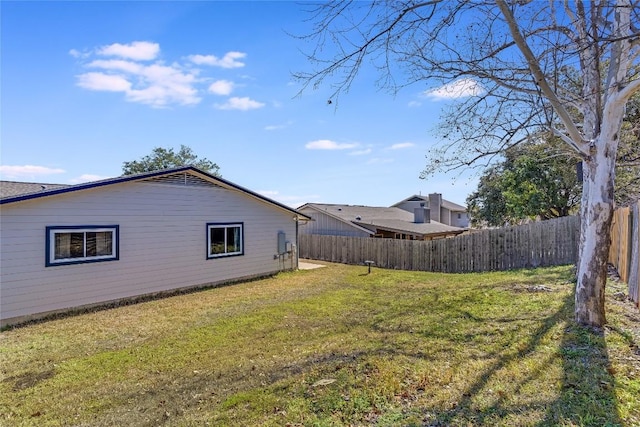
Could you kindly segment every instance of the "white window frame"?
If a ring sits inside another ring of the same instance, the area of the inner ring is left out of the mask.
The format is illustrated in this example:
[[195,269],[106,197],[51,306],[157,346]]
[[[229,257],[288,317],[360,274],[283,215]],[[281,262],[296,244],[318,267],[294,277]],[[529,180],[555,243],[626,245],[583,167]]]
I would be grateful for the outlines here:
[[[244,222],[235,222],[233,223],[208,223],[206,228],[207,232],[207,253],[207,259],[215,259],[225,257],[244,255]],[[212,253],[211,248],[211,229],[223,229],[224,231],[225,240],[224,245],[225,249],[225,253]],[[239,228],[240,231],[239,242],[240,247],[238,251],[231,252],[227,252],[229,245],[227,238],[228,235],[227,230],[232,228]]]
[[[46,267],[52,266],[99,262],[119,260],[119,225],[100,226],[88,225],[81,226],[50,226],[46,227]],[[73,233],[84,233],[83,244],[83,257],[69,257],[56,259],[56,236],[62,234],[70,234]],[[86,233],[102,233],[105,232],[112,232],[111,243],[111,253],[108,255],[87,256],[87,242]]]

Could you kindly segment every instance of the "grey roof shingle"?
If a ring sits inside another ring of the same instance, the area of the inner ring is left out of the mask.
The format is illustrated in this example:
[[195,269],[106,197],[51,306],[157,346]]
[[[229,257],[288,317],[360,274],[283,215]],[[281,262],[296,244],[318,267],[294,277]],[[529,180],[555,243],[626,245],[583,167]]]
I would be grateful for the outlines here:
[[42,192],[43,191],[54,189],[69,187],[69,185],[61,184],[38,183],[7,181],[0,181],[0,196],[1,198]]
[[[453,202],[447,200],[443,198],[442,201],[442,206],[452,211],[459,212],[466,212],[467,208],[466,207]],[[391,206],[397,206],[408,200],[413,199],[419,199],[427,202],[429,201],[429,197],[425,195],[414,195],[407,198]]]

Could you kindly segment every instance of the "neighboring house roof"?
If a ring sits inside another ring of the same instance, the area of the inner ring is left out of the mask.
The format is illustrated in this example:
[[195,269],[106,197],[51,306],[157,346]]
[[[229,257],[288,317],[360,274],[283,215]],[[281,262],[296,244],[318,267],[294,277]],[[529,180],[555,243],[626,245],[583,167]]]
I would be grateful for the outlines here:
[[[461,212],[466,212],[467,208],[466,207],[447,200],[442,198],[442,207],[449,209],[450,211]],[[429,197],[422,195],[413,195],[391,206],[395,207],[405,202],[410,201],[425,201],[425,202],[429,201]]]
[[312,219],[294,209],[231,182],[203,171],[193,166],[182,166],[163,170],[123,176],[74,185],[54,184],[20,183],[5,181],[0,181],[0,205],[41,198],[91,189],[127,182],[147,180],[151,178],[160,179],[173,182],[177,180],[202,180],[224,188],[238,191],[258,200],[275,206],[279,208],[290,212],[295,215],[297,219],[309,220]]
[[335,204],[308,203],[298,208],[298,210],[311,209],[315,210],[333,217],[362,229],[370,234],[375,234],[371,230],[372,226],[376,228],[395,232],[425,235],[461,233],[467,229],[447,225],[436,221],[432,221],[427,223],[414,223],[414,214],[396,207],[379,207],[359,206]]
[[26,182],[4,181],[0,181],[0,198],[2,198],[33,193],[37,193],[49,189],[54,189],[66,187],[70,185],[60,184],[36,183]]

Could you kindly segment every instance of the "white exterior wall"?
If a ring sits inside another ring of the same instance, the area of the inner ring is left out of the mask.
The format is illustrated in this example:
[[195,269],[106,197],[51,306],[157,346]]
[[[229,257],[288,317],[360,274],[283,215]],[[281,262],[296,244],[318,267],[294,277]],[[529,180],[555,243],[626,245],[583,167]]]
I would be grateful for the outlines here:
[[[452,211],[447,208],[443,207],[441,209],[441,220],[440,222],[444,224],[462,228],[469,228],[469,220],[467,212],[456,211]],[[457,217],[460,215],[460,218]]]
[[[428,209],[430,208],[429,203],[428,201],[404,201],[394,206],[409,212],[413,214],[414,213],[414,209],[419,208],[423,208]],[[421,206],[422,203],[425,206]]]
[[[451,223],[450,225],[463,228],[468,228],[469,226],[469,218],[468,213],[464,212],[457,212],[455,211],[451,213]],[[460,215],[460,218],[458,218],[458,215]]]
[[[444,224],[462,228],[469,228],[469,218],[467,212],[456,211],[452,211],[448,208],[441,206],[440,211],[440,222]],[[395,206],[412,213],[414,212],[414,208],[419,208],[421,203],[425,204],[424,208],[429,208],[429,201],[405,201]],[[431,219],[435,220],[436,216],[431,213]],[[460,213],[461,219],[457,218]]]
[[443,224],[450,225],[452,225],[451,221],[452,219],[452,213],[449,209],[442,207],[440,209],[440,218],[439,222]]
[[[297,267],[295,257],[275,259],[278,231],[285,231],[287,240],[297,245],[295,214],[257,200],[241,192],[211,187],[197,187],[138,182],[125,182],[104,187],[2,205],[0,219],[0,316],[2,323],[25,316],[176,289],[231,281],[235,279],[259,276]],[[65,225],[119,225],[119,260],[102,262],[45,267],[45,227]],[[244,255],[207,259],[207,238],[206,223],[243,222]]]
[[333,217],[317,211],[316,209],[301,209],[298,211],[314,219],[314,221],[309,221],[305,224],[301,222],[299,229],[299,234],[310,234],[331,235],[355,237],[369,237],[370,234]]

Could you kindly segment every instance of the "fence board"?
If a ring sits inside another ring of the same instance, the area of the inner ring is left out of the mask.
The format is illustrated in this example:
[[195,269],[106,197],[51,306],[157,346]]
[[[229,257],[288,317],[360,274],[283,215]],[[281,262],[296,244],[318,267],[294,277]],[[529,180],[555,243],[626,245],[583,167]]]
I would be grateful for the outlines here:
[[453,238],[423,241],[313,235],[300,235],[299,253],[301,257],[350,264],[361,264],[366,260],[373,260],[378,267],[395,269],[449,272],[461,272],[484,271],[576,263],[577,253],[576,239],[578,234],[579,221],[578,217],[567,217],[536,223],[499,229],[481,230]]
[[632,227],[630,227],[631,213],[630,208],[627,207],[618,209],[614,212],[611,230],[611,248],[609,256],[609,262],[615,266],[622,281],[627,282],[629,277],[630,257],[630,245],[631,241],[630,234]]
[[[373,260],[378,267],[396,269],[447,272],[473,272],[570,264],[576,264],[579,251],[579,218],[573,216],[500,229],[475,230],[468,234],[452,238],[429,241],[419,241],[350,237],[314,235],[299,235],[299,257],[350,264],[363,264],[365,260]],[[629,208],[616,209],[611,230],[612,241],[609,260],[619,272],[622,280],[628,283],[629,297],[638,305],[640,301],[640,200]]]
[[611,229],[611,245],[609,255],[609,261],[617,270],[621,280],[628,284],[628,294],[630,299],[639,305],[640,301],[640,279],[638,270],[640,270],[640,199],[637,202],[629,207],[617,209],[614,213]]
[[636,204],[632,206],[631,213],[632,218],[631,237],[631,258],[628,284],[629,298],[636,303],[636,306],[640,307],[640,199]]

